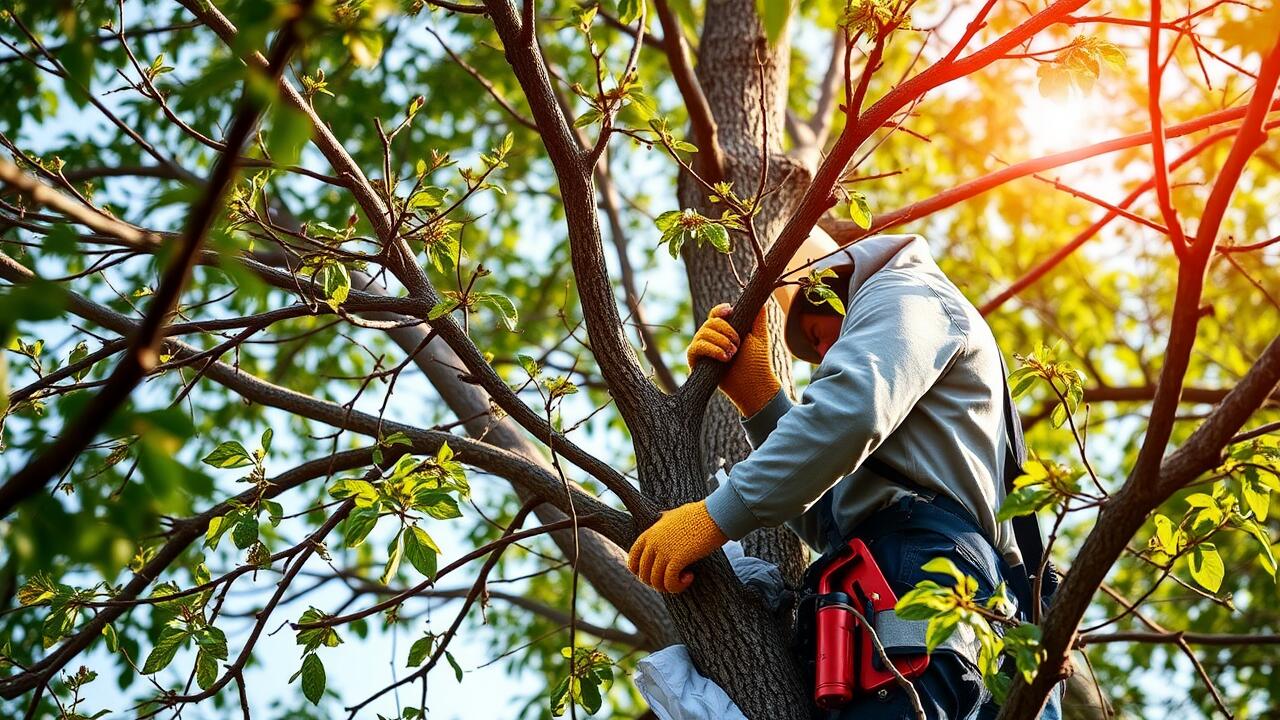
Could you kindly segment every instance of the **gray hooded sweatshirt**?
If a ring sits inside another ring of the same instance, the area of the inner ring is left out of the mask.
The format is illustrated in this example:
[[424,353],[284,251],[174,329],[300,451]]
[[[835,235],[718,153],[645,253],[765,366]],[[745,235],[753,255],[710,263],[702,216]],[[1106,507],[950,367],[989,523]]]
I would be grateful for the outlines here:
[[837,535],[843,537],[863,519],[908,492],[862,466],[872,454],[928,490],[944,494],[968,507],[1011,564],[1020,561],[1010,523],[995,521],[995,510],[1004,498],[1004,373],[999,350],[988,324],[933,261],[924,239],[917,235],[884,235],[867,238],[843,249],[854,266],[840,335],[816,369],[797,406],[781,391],[760,411],[742,421],[754,450],[706,500],[710,515],[728,538],[737,539],[758,528],[787,524],[813,549],[829,551],[826,515],[814,506],[828,492]]

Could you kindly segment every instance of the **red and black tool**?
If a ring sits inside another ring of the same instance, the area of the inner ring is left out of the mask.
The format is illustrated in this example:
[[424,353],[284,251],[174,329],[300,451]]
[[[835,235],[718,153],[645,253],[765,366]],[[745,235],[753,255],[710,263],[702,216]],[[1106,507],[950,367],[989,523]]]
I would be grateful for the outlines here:
[[[837,708],[849,702],[855,695],[875,691],[894,681],[894,673],[882,662],[870,636],[854,612],[854,608],[874,626],[876,612],[894,609],[897,599],[865,544],[854,538],[843,553],[825,569],[819,577],[816,607],[816,661],[815,704],[824,709]],[[893,665],[907,678],[918,677],[928,666],[928,655],[923,654],[893,658]]]

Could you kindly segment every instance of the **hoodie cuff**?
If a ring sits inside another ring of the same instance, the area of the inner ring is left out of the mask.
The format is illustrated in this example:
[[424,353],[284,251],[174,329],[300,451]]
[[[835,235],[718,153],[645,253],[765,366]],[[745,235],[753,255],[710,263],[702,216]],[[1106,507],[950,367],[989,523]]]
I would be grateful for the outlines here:
[[741,418],[740,421],[746,432],[750,443],[753,448],[759,447],[776,427],[778,420],[792,408],[792,403],[783,390],[779,389],[773,398],[761,409],[749,417]]
[[706,498],[706,508],[708,513],[724,535],[732,540],[738,540],[762,525],[728,480],[722,479],[720,486]]

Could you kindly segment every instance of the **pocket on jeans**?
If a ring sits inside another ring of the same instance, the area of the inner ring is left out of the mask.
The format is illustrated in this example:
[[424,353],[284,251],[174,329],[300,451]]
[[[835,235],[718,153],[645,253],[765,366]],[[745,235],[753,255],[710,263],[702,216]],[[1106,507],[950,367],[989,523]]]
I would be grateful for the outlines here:
[[988,564],[973,556],[973,551],[955,539],[931,530],[917,530],[913,529],[894,534],[882,539],[892,541],[885,544],[881,565],[887,579],[899,597],[927,578],[948,587],[953,581],[947,576],[925,571],[921,568],[934,558],[943,557],[952,561],[960,571],[978,581],[981,596],[993,592]]
[[924,579],[935,579],[932,574],[922,570],[922,566],[937,557],[946,557],[954,561],[958,553],[956,543],[951,539],[936,532],[924,530],[907,530],[882,537],[877,544],[881,546],[873,551],[890,585],[899,597]]

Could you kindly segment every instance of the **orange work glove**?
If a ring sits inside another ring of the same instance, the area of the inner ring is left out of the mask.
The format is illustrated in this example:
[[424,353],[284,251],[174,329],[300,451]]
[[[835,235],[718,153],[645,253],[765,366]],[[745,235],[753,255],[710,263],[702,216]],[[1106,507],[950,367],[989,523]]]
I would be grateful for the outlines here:
[[685,570],[688,566],[712,553],[728,540],[710,516],[703,501],[685,504],[663,513],[659,519],[636,539],[631,548],[628,561],[630,570],[645,583],[657,590],[672,593],[682,592],[693,583],[693,573]]
[[691,370],[699,359],[706,358],[732,363],[720,382],[719,388],[737,408],[741,415],[749,417],[764,407],[780,390],[780,383],[772,368],[770,360],[770,338],[765,308],[761,309],[744,341],[739,343],[739,336],[726,319],[732,312],[731,304],[723,303],[712,308],[707,319],[696,332],[687,350],[687,360]]

